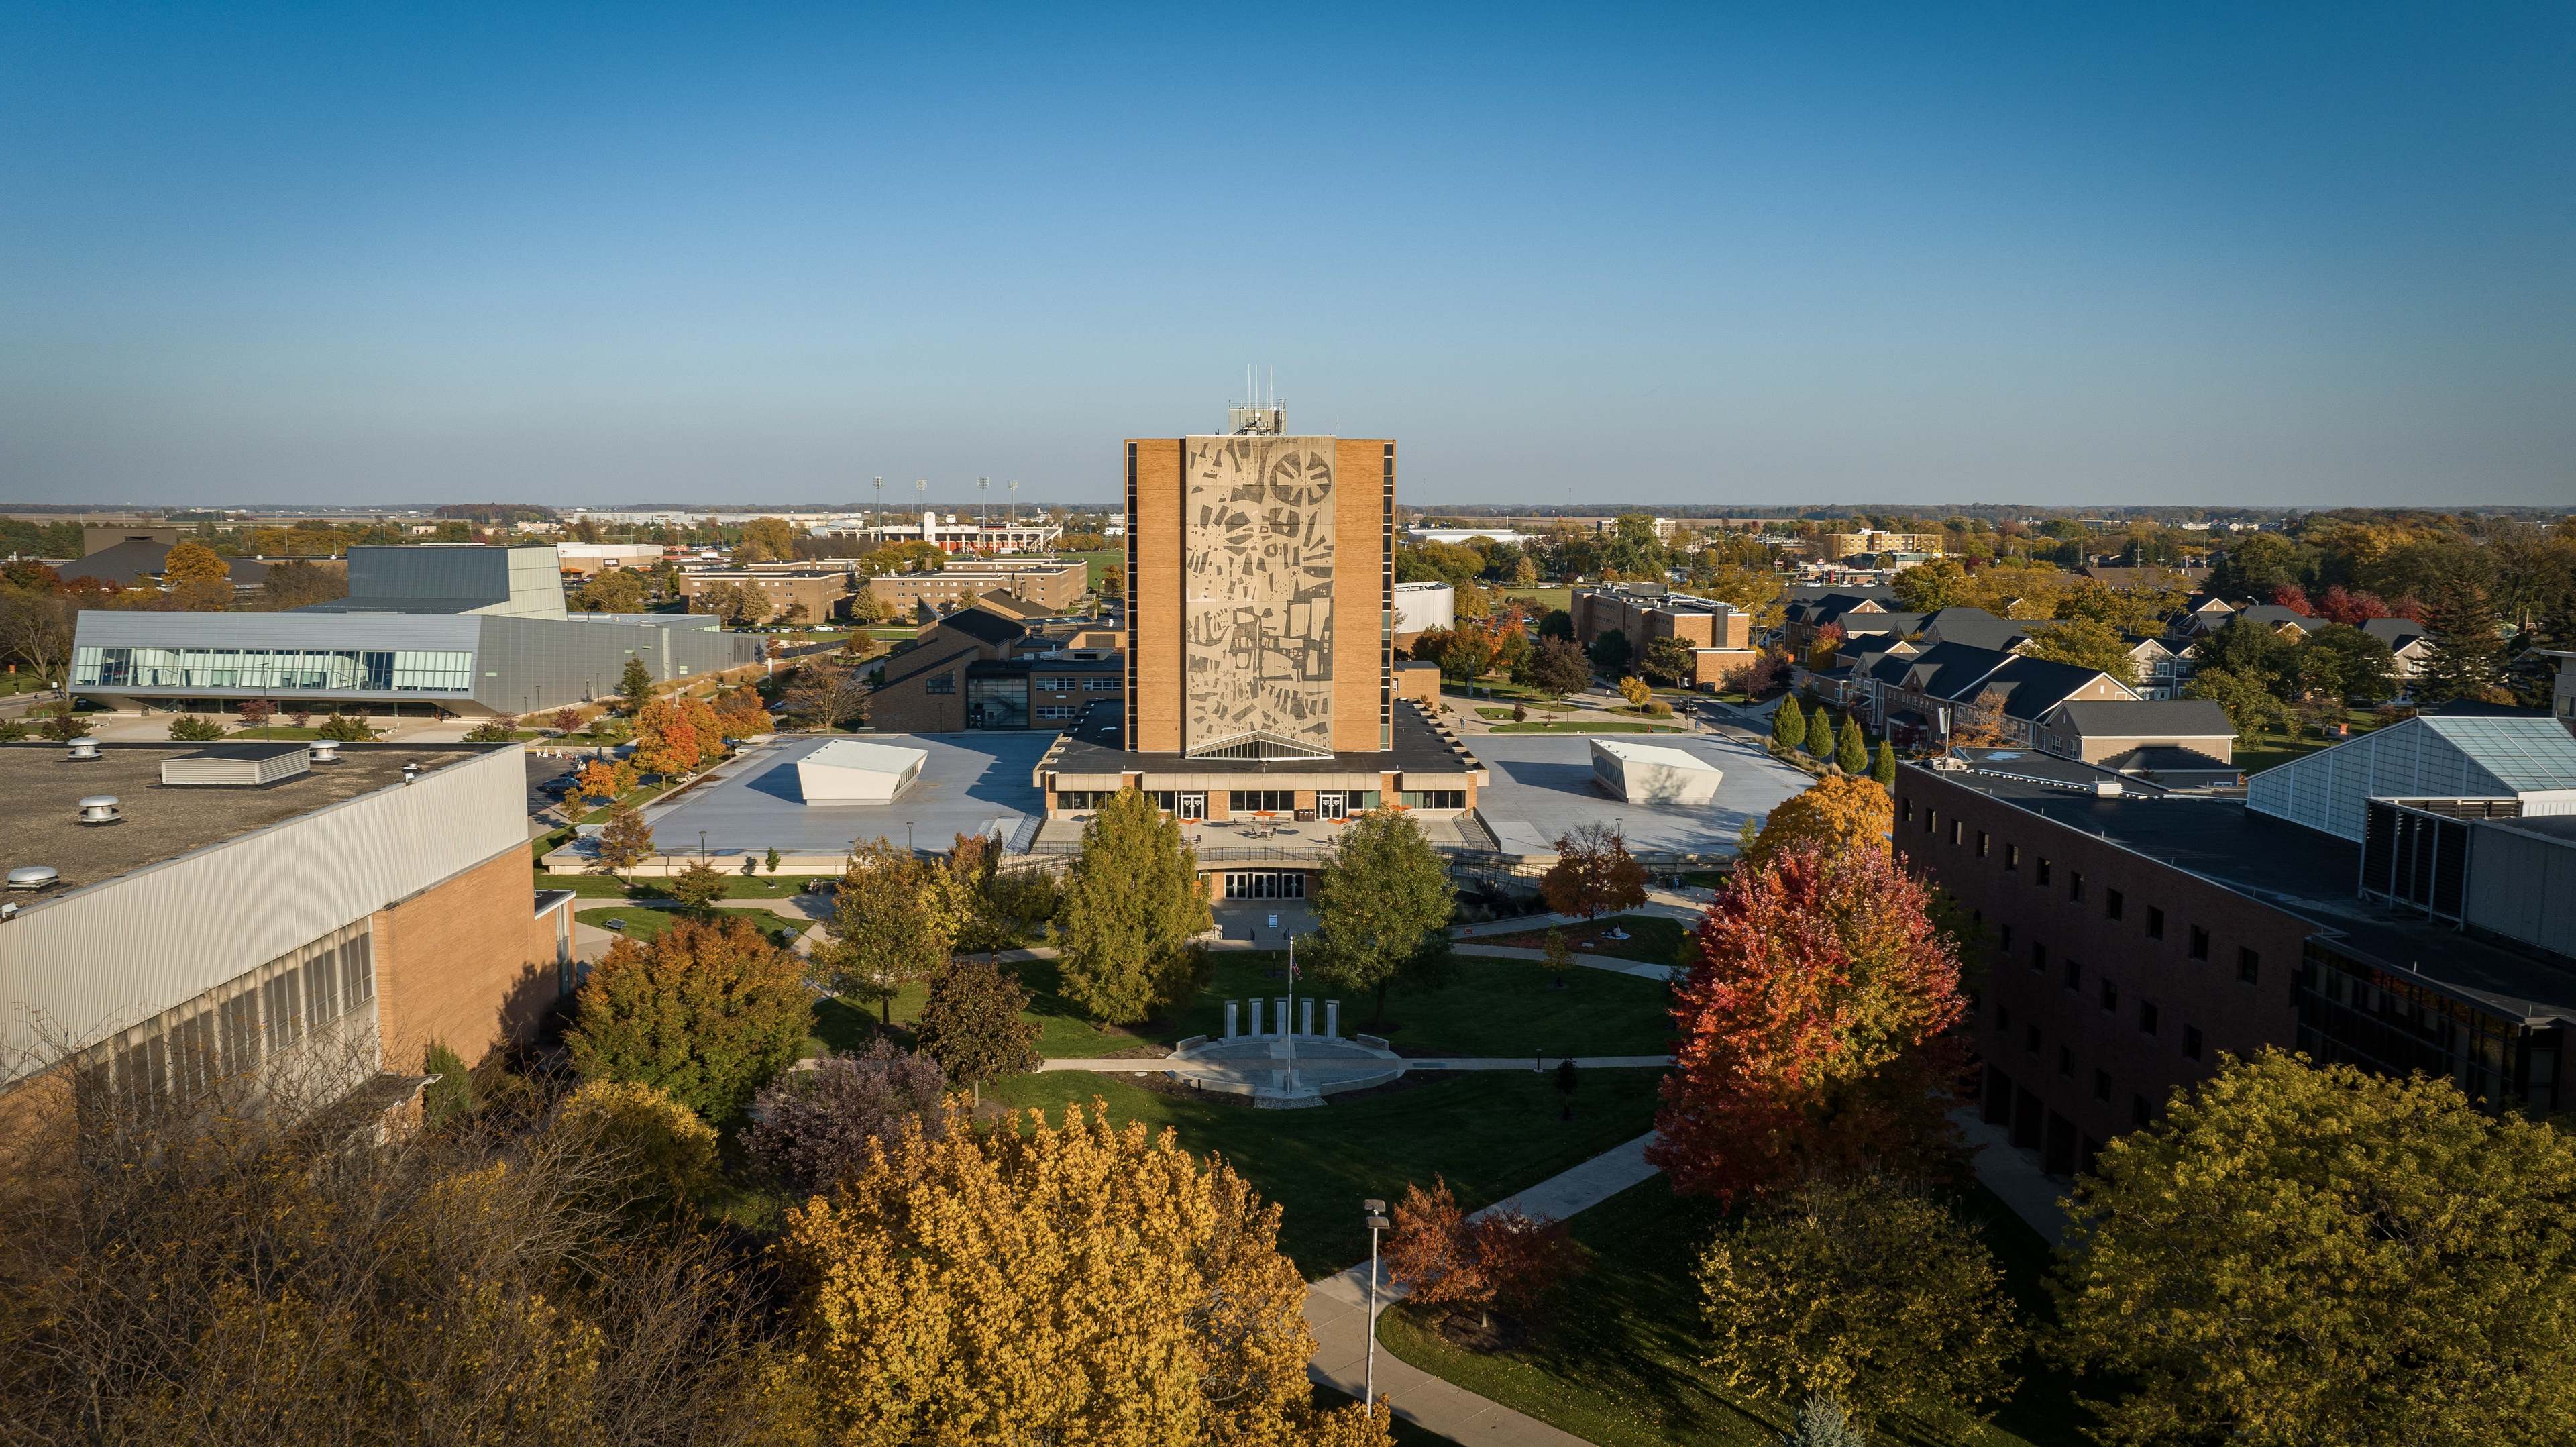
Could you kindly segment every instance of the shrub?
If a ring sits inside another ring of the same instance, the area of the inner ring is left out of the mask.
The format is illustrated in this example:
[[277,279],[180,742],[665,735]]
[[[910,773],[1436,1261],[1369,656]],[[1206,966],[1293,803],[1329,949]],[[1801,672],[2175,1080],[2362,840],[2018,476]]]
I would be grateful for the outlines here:
[[65,705],[57,705],[38,730],[47,739],[57,742],[66,742],[86,736],[90,732],[88,723]]
[[358,718],[341,714],[335,709],[318,728],[317,733],[322,738],[345,742],[364,741],[376,737],[376,730]]
[[438,1077],[425,1088],[422,1098],[424,1118],[432,1127],[472,1114],[478,1104],[472,1075],[456,1052],[443,1042],[432,1042],[424,1053],[423,1074]]
[[509,715],[497,715],[492,718],[478,724],[468,731],[464,737],[467,742],[507,742],[512,739],[517,721]]
[[168,727],[168,736],[175,741],[209,741],[223,738],[225,729],[213,719],[196,715],[181,715],[172,719]]
[[757,1095],[752,1112],[759,1122],[743,1135],[743,1144],[754,1161],[780,1180],[801,1189],[820,1190],[866,1167],[869,1142],[894,1136],[915,1119],[933,1136],[944,1128],[945,1116],[937,1109],[947,1081],[938,1063],[927,1055],[899,1050],[880,1037],[863,1054],[826,1056],[811,1069],[785,1071]]
[[0,720],[0,742],[16,742],[24,740],[30,732],[24,723],[14,719]]
[[951,1081],[972,1086],[1007,1075],[1021,1074],[1037,1069],[1042,1060],[1034,1046],[1040,1026],[1020,1015],[1030,1000],[1024,988],[989,961],[967,958],[954,961],[933,980],[915,1032],[920,1051],[938,1063]]
[[718,1156],[717,1132],[686,1106],[658,1087],[632,1082],[595,1080],[584,1083],[566,1100],[553,1125],[556,1129],[577,1132],[607,1153],[617,1172],[613,1192],[663,1203],[679,1203],[714,1179]]

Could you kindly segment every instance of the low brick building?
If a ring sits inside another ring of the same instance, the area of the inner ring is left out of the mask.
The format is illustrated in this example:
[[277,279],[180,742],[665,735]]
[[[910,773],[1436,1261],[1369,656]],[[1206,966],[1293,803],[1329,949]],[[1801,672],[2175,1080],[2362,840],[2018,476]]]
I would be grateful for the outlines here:
[[[0,921],[0,1103],[71,1063],[100,1070],[131,1098],[183,1102],[229,1079],[275,1080],[291,1069],[347,1093],[374,1088],[394,1105],[419,1081],[427,1047],[444,1043],[470,1065],[498,1046],[530,1037],[546,1011],[575,983],[567,893],[537,893],[527,846],[526,773],[518,745],[341,745],[338,761],[305,763],[303,745],[102,744],[93,760],[70,759],[63,745],[0,745],[0,795],[11,800],[9,918]],[[255,767],[268,783],[179,783],[189,770]]]
[[964,606],[989,593],[999,592],[1028,601],[1047,614],[1061,614],[1077,608],[1088,591],[1088,564],[1081,559],[952,559],[936,572],[887,574],[864,578],[863,587],[891,617],[911,617],[925,604],[938,611]]
[[698,601],[713,588],[736,588],[768,604],[768,612],[748,621],[759,625],[782,619],[794,604],[804,608],[798,621],[823,622],[847,615],[847,601],[855,587],[855,574],[843,567],[772,567],[756,565],[748,568],[708,569],[680,574],[680,590],[698,612]]
[[1573,589],[1569,608],[1578,642],[1588,647],[1606,633],[1617,632],[1627,637],[1633,656],[1641,658],[1654,639],[1677,638],[1692,648],[1695,669],[1685,684],[1713,687],[1730,670],[1751,662],[1756,656],[1752,641],[1752,615],[1727,603],[1678,593],[1656,584],[1619,583]]

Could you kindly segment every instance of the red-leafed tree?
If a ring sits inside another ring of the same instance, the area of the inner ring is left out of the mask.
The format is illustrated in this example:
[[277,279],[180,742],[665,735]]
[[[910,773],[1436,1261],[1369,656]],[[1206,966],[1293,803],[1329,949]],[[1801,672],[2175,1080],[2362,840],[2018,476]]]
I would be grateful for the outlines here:
[[2317,614],[2330,621],[2357,626],[2367,621],[2392,616],[2389,607],[2382,599],[2367,591],[2349,590],[2334,584],[2323,591],[2318,600]]
[[1964,1072],[1963,1047],[1948,1031],[1965,1015],[1956,952],[1930,919],[1930,894],[1879,845],[1833,849],[1796,848],[1739,868],[1704,916],[1696,938],[1700,958],[1677,987],[1672,1012],[1679,1038],[1674,1071],[1663,1080],[1652,1161],[1670,1173],[1677,1189],[1731,1201],[1822,1172],[1867,1168],[1925,1178],[1945,1177],[1956,1168],[1959,1151],[1945,1116]]
[[2273,588],[2272,603],[2304,616],[2315,616],[2316,610],[2304,590],[2294,584],[2282,583]]

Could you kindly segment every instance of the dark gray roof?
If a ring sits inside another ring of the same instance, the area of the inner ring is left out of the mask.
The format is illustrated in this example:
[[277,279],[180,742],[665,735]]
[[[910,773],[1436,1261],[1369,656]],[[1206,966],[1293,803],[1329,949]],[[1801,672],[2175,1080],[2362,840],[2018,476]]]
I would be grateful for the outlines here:
[[2285,624],[2295,625],[2305,631],[2313,631],[2324,625],[2322,620],[2281,605],[2262,604],[2243,608],[2232,616],[2236,619],[2247,620],[2272,629]]
[[[147,584],[161,573],[172,545],[149,541],[137,540],[116,544],[78,560],[57,565],[57,573],[66,580],[88,578],[126,589]],[[268,565],[253,560],[228,558],[229,580],[236,586],[257,585],[265,580]]]
[[2427,631],[2422,624],[2409,619],[2391,617],[2366,620],[2361,626],[2363,631],[2381,639],[2394,649],[2425,635]]
[[2001,690],[2005,697],[2004,710],[2008,716],[2028,722],[2035,722],[2066,701],[2069,695],[2103,675],[2096,669],[2016,656],[1956,701],[1969,702],[1989,689]]
[[889,660],[885,665],[879,688],[889,688],[923,674],[931,672],[960,659],[980,656],[978,648],[969,642],[952,648],[943,648],[925,644]]
[[2160,744],[2142,746],[2122,751],[2100,761],[2099,767],[2127,775],[2141,773],[2167,777],[2202,774],[2227,776],[2231,780],[2241,772],[2231,763],[2186,747]]
[[2125,701],[2081,700],[2060,704],[2058,717],[2079,734],[2094,737],[2232,737],[2236,731],[2222,707],[2212,700],[2197,699]]
[[984,609],[968,607],[941,618],[939,626],[951,629],[989,645],[1006,647],[1027,635],[1028,629],[1023,623]]
[[2396,913],[2358,896],[2359,845],[2249,810],[2239,799],[2203,797],[2098,798],[2089,791],[2007,778],[1986,771],[2005,767],[1972,758],[1971,772],[1934,774],[2084,834],[2096,836],[2276,908],[2313,920],[2332,935],[2333,947],[2397,970],[2411,971],[2509,1009],[2537,1006],[2544,1012],[2576,1017],[2576,961],[2556,961],[2487,945],[2440,923]]
[[2007,651],[2031,635],[2022,623],[1996,615],[1985,609],[1972,607],[1950,607],[1924,615],[1920,624],[1923,635],[1941,642],[1957,642],[1983,648]]
[[1888,656],[1873,669],[1873,676],[1895,686],[1910,688],[1936,697],[1964,702],[1975,697],[1976,685],[2015,657],[2007,653],[1963,643],[1940,643],[1910,658]]
[[1917,613],[1895,612],[1880,613],[1858,612],[1845,612],[1833,621],[1844,629],[1847,637],[1862,636],[1904,635],[1916,632],[1926,615]]

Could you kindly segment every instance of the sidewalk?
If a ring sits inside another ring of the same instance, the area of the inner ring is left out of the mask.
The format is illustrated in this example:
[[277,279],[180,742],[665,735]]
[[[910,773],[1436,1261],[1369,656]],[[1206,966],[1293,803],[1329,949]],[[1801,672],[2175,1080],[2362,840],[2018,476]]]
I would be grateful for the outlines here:
[[[1585,1447],[1585,1440],[1415,1368],[1382,1349],[1375,1354],[1376,1390],[1397,1415],[1456,1442],[1504,1447]],[[1356,1398],[1363,1393],[1367,1375],[1370,1265],[1362,1263],[1310,1285],[1304,1313],[1318,1345],[1309,1366],[1309,1377]],[[1559,1219],[1596,1204],[1658,1173],[1642,1159],[1652,1133],[1632,1140],[1478,1212],[1478,1216],[1502,1206]],[[1380,1280],[1380,1309],[1399,1297]]]
[[[1406,1071],[1533,1071],[1533,1058],[1542,1062],[1536,1070],[1554,1071],[1565,1057],[1541,1054],[1537,1056],[1488,1057],[1402,1057],[1401,1062]],[[1039,1067],[1043,1071],[1082,1071],[1143,1073],[1172,1066],[1175,1057],[1163,1055],[1129,1057],[1045,1058]],[[1673,1064],[1671,1055],[1573,1056],[1577,1069],[1664,1069]]]

